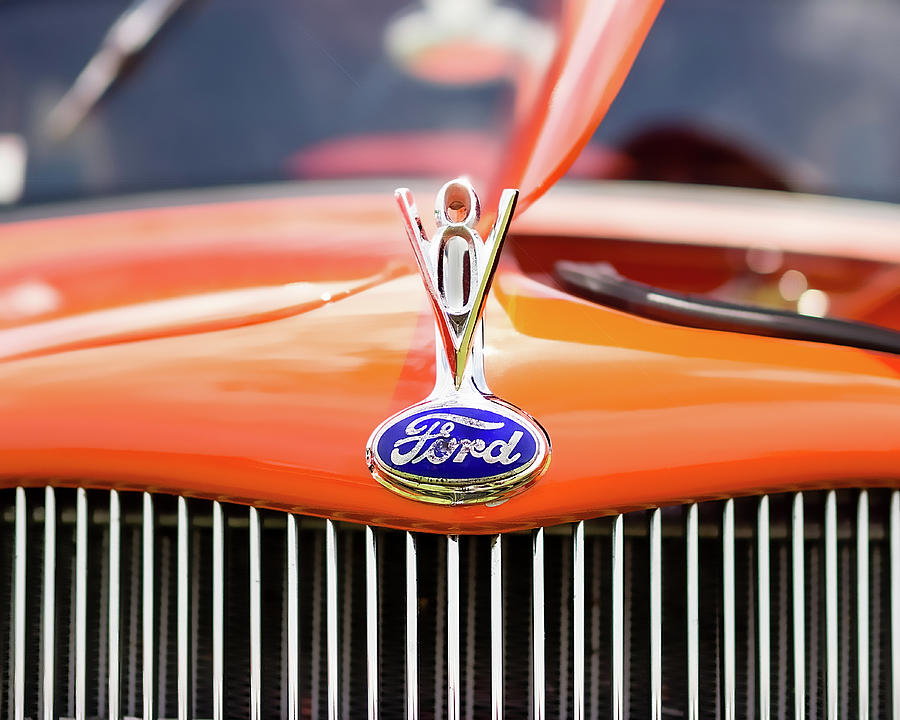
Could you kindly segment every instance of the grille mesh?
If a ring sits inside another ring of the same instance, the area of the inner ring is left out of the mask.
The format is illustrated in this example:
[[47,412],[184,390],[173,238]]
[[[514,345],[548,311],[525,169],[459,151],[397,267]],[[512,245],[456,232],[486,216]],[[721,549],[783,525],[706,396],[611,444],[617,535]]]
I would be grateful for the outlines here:
[[[162,495],[43,488],[0,490],[0,712],[11,718],[226,718],[415,717],[440,719],[494,717],[498,708],[511,718],[886,717],[895,712],[900,669],[891,633],[900,633],[900,494],[882,490],[803,493],[667,508],[501,537],[453,537],[408,533],[297,517],[297,594],[292,598],[286,514]],[[408,688],[407,624],[409,610],[415,610],[417,715]],[[410,548],[415,547],[416,608],[407,608]],[[492,594],[492,563],[502,557],[502,594]],[[502,660],[502,706],[491,677],[496,661]],[[534,572],[535,551],[543,552],[543,572]],[[544,601],[537,615],[531,599],[542,589]],[[369,624],[377,628],[372,649],[366,644]],[[696,597],[697,624],[691,625],[691,597]],[[221,577],[215,571],[218,550],[222,559]],[[337,632],[329,643],[329,618]],[[690,561],[696,532],[696,565]]]

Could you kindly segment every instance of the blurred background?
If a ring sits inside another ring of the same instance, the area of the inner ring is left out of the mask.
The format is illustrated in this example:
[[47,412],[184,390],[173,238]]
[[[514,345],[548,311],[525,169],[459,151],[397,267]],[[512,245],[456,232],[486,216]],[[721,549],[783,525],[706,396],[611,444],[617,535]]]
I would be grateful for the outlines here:
[[[6,0],[0,3],[0,207],[140,192],[300,179],[415,176],[490,175],[500,162],[517,104],[533,91],[552,56],[558,33],[559,5],[545,0],[496,4],[489,0],[352,2],[348,0],[302,3],[291,0],[144,0],[133,5],[118,1]],[[900,5],[893,2],[842,3],[669,0],[663,7],[616,101],[569,176],[584,178],[638,179],[802,191],[897,202],[900,198]]]

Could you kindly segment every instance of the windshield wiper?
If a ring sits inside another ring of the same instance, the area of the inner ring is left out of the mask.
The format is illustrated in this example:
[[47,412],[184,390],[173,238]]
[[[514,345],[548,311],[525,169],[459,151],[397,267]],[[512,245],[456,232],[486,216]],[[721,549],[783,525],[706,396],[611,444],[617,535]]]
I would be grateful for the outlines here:
[[121,75],[126,66],[144,52],[153,38],[187,0],[138,0],[122,13],[110,27],[99,47],[71,86],[47,116],[46,127],[49,136],[56,141],[62,141],[74,131]]
[[900,332],[862,322],[832,318],[806,316],[791,312],[715,300],[698,295],[669,291],[624,278],[608,263],[593,264],[561,260],[554,264],[555,275],[565,289],[575,295],[602,305],[661,322],[697,328],[841,345],[896,354],[900,354]]

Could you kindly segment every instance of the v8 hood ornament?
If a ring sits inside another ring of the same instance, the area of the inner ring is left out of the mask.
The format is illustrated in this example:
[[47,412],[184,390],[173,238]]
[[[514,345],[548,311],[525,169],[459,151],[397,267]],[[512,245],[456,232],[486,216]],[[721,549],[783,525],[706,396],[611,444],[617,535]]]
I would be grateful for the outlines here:
[[503,190],[496,222],[484,241],[475,228],[480,216],[479,200],[467,179],[455,179],[441,187],[434,206],[438,229],[430,241],[425,234],[411,192],[403,187],[395,193],[431,304],[435,319],[437,347],[436,386],[428,398],[382,422],[369,439],[366,456],[372,475],[386,487],[408,498],[440,504],[496,503],[527,487],[545,471],[550,461],[550,442],[545,430],[530,415],[491,394],[484,377],[482,316],[489,289],[516,204],[518,190]]

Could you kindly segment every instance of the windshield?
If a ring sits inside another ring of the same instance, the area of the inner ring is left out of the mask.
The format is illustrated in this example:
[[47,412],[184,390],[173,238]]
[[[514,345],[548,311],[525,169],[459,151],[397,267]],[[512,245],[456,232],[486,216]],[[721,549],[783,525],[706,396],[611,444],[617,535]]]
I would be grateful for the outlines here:
[[594,137],[594,147],[614,148],[616,155],[607,159],[597,174],[645,179],[792,190],[900,202],[900,4],[895,2],[835,3],[818,0],[746,2],[703,0],[667,0],[624,85]]
[[[557,4],[540,0],[499,5],[489,0],[449,0],[300,3],[295,0],[211,0],[188,2],[89,0],[77,3],[38,0],[0,4],[0,207],[128,193],[297,179],[490,175],[500,161],[514,117],[548,65],[557,39]],[[797,190],[900,201],[900,42],[900,4],[884,2],[847,5],[812,2],[715,3],[698,0],[668,0],[619,95],[572,174],[580,177],[647,179]],[[134,41],[134,25],[120,29],[128,10],[143,10],[145,43]],[[92,98],[80,76],[88,66],[106,75]]]

